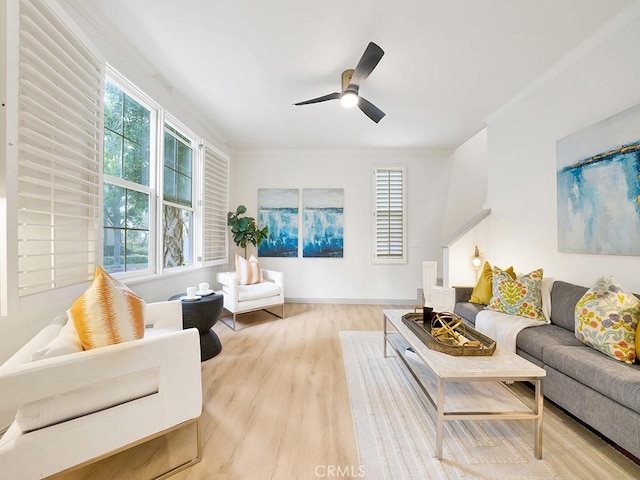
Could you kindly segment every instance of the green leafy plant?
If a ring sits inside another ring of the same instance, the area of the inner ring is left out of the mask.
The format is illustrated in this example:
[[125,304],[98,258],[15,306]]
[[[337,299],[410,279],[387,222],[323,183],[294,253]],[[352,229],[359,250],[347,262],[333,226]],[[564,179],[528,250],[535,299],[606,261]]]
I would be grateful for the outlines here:
[[228,212],[228,219],[227,223],[230,227],[234,243],[239,247],[244,248],[246,258],[248,243],[258,247],[268,236],[268,226],[261,229],[258,228],[255,218],[246,216],[242,217],[241,215],[247,212],[245,205],[239,205],[235,212]]

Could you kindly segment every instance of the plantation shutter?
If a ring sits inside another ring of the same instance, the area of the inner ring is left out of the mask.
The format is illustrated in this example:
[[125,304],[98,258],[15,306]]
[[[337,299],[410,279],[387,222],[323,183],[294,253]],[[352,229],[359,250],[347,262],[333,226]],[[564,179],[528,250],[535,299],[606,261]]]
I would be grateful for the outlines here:
[[104,74],[103,62],[88,49],[45,2],[40,0],[20,0],[19,37],[17,199],[18,241],[18,294],[22,296],[84,282],[92,278],[93,270],[99,258],[101,205],[102,105]]
[[203,260],[206,265],[224,264],[228,262],[228,231],[227,222],[228,200],[229,166],[229,160],[209,147],[205,146],[204,162],[203,221],[204,230],[203,241]]
[[374,215],[375,219],[374,226],[374,259],[381,263],[401,263],[406,261],[405,254],[405,187],[404,183],[405,171],[404,167],[376,167],[374,171],[374,196],[375,208]]

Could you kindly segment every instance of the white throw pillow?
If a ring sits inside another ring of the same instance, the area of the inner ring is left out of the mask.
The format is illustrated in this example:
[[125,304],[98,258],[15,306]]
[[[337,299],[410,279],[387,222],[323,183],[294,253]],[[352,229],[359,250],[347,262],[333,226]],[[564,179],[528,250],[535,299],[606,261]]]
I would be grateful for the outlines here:
[[257,259],[253,254],[248,261],[241,256],[236,254],[235,262],[238,285],[250,285],[262,282],[263,278],[261,268]]

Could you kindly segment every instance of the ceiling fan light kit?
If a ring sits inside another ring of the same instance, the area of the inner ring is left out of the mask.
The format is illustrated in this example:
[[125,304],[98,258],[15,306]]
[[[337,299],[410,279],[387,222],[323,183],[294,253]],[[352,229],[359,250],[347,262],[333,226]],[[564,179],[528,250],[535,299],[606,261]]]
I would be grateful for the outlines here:
[[358,96],[355,92],[349,91],[345,91],[341,96],[340,100],[343,107],[347,108],[351,108],[356,106],[359,102],[358,103],[359,99]]
[[364,98],[359,95],[359,89],[361,84],[371,73],[385,53],[379,46],[370,41],[355,69],[347,69],[342,74],[342,86],[341,93],[336,92],[312,99],[294,104],[298,106],[338,99],[340,100],[343,107],[350,108],[357,105],[364,114],[377,124],[385,115],[380,109]]

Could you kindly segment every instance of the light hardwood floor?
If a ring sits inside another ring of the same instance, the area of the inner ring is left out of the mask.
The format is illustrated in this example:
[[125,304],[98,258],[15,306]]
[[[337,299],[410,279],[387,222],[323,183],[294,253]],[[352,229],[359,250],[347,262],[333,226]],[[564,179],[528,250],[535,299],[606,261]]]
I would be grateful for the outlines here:
[[[285,310],[286,318],[281,319],[263,311],[238,316],[238,331],[234,332],[220,321],[213,327],[223,343],[222,353],[202,363],[203,411],[200,422],[203,461],[171,476],[171,480],[284,480],[330,478],[329,472],[340,472],[340,478],[358,478],[358,459],[347,387],[338,332],[342,330],[382,330],[382,305],[287,304]],[[194,450],[194,429],[190,434],[181,432],[154,440],[78,470],[56,477],[64,480],[93,479],[145,479],[185,461]]]

